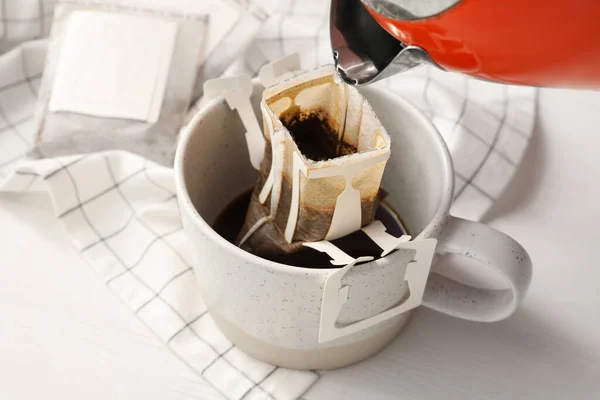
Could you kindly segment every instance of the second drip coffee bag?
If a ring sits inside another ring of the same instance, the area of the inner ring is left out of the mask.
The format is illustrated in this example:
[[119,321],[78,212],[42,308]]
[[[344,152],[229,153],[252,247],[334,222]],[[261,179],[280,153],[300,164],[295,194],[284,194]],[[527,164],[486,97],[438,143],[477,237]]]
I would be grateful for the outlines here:
[[282,82],[263,91],[261,106],[266,144],[265,153],[244,223],[237,240],[238,246],[259,256],[268,258],[296,252],[303,248],[303,243],[324,240],[334,240],[349,234],[372,222],[383,195],[380,183],[390,152],[390,138],[365,98],[355,89],[339,80],[333,66],[325,66]]

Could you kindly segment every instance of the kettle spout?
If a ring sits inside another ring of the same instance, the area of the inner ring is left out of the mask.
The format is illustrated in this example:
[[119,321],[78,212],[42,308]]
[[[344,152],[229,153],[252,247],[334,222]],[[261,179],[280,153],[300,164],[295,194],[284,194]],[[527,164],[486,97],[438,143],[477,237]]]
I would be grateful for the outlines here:
[[330,37],[335,67],[342,79],[347,83],[354,86],[367,85],[427,63],[435,64],[422,48],[415,46],[408,46],[396,39],[383,29],[364,7],[359,0],[332,0],[330,14]]

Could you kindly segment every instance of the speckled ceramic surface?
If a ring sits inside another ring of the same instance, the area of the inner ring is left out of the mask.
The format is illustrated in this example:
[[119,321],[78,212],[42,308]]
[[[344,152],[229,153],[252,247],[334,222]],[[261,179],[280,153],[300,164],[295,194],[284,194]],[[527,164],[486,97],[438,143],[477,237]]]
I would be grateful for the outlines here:
[[[318,343],[320,309],[324,282],[334,270],[292,267],[267,261],[237,248],[214,232],[210,226],[220,211],[239,194],[254,185],[256,174],[248,158],[243,127],[236,113],[218,97],[197,114],[183,133],[175,161],[176,181],[183,221],[194,251],[195,268],[203,298],[211,314],[230,328],[223,331],[236,345],[256,357],[276,364],[298,368],[322,368],[313,356],[327,349],[340,349],[336,362],[326,367],[342,366],[357,360],[357,353],[347,349],[369,346],[370,352],[360,353],[360,358],[368,357],[389,342],[407,319],[404,314],[354,334],[324,343]],[[531,263],[525,250],[511,238],[482,224],[455,218],[448,214],[454,185],[452,164],[445,144],[433,125],[413,106],[401,98],[377,89],[367,88],[361,90],[392,137],[392,154],[385,171],[382,186],[389,193],[387,200],[402,216],[412,234],[420,238],[439,238],[437,252],[459,254],[476,260],[503,278],[508,288],[504,290],[484,290],[472,288],[433,273],[429,277],[423,305],[445,313],[474,321],[493,321],[505,318],[513,313],[527,290],[531,277]],[[349,297],[338,318],[338,323],[354,322],[380,313],[402,301],[407,293],[402,283],[410,255],[401,250],[382,259],[354,267],[342,278],[349,287]],[[256,115],[260,115],[259,106],[262,87],[256,83],[252,101]],[[290,358],[299,351],[305,355],[304,361],[290,363]]]

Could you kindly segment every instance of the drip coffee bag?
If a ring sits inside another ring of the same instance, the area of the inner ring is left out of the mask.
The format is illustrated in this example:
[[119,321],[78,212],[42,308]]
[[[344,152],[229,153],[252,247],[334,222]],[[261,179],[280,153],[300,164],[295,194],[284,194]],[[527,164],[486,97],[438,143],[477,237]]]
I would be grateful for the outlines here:
[[237,240],[238,246],[259,256],[268,257],[294,253],[302,248],[302,243],[336,239],[351,233],[372,222],[383,193],[379,186],[390,152],[390,137],[366,100],[357,90],[341,81],[332,66],[325,66],[289,79],[266,89],[261,102],[263,121],[263,132],[266,142],[264,155],[245,221]]
[[59,0],[56,5],[48,45],[48,52],[33,121],[36,137],[31,157],[52,157],[117,149],[129,151],[166,166],[172,166],[179,131],[186,121],[190,106],[201,94],[203,81],[219,76],[239,53],[249,45],[269,14],[253,0],[242,2],[231,0],[207,0],[199,2],[139,0]]

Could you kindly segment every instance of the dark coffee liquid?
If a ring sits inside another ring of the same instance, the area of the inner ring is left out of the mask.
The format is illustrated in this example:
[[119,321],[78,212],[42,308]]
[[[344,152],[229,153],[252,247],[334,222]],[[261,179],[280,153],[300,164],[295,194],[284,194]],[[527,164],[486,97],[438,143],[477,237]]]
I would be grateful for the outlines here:
[[298,147],[300,151],[305,157],[314,161],[320,161],[327,160],[350,154],[357,153],[357,148],[339,139],[338,133],[332,129],[327,119],[323,116],[323,112],[317,110],[306,112],[292,112],[282,115],[280,119],[291,135]]
[[[234,243],[243,225],[252,194],[251,188],[233,200],[217,217],[213,225],[213,229],[229,242]],[[381,257],[382,249],[378,246],[361,230],[331,242],[352,257],[372,256],[376,259]],[[310,248],[305,248],[292,254],[270,257],[269,260],[284,264],[303,267],[318,268],[331,268],[330,257],[326,254]],[[404,234],[409,234],[400,219],[389,206],[380,205],[376,212],[375,219],[381,221],[386,228],[388,233],[396,237],[400,237]]]

